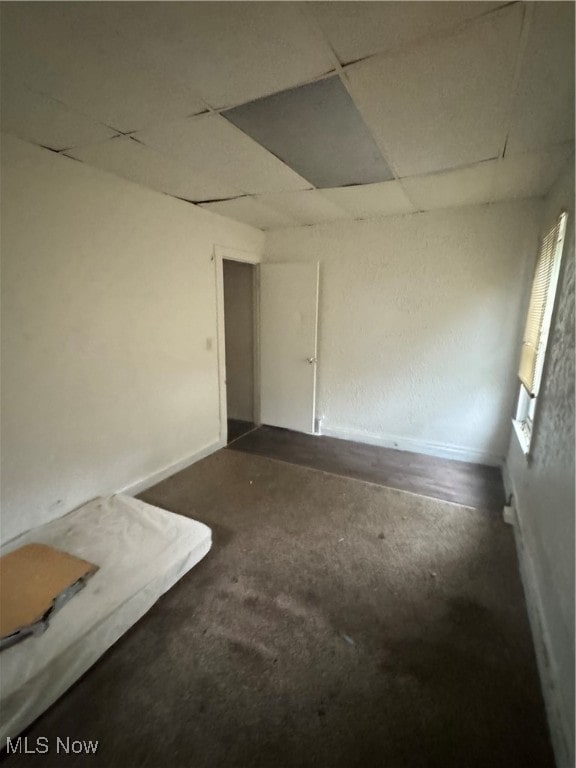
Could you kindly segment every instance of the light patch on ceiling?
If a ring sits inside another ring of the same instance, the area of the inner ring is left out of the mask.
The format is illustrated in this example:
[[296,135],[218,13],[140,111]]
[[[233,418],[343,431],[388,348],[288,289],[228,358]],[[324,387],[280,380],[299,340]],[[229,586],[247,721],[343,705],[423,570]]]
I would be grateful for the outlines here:
[[4,132],[11,133],[36,144],[56,150],[66,149],[77,145],[103,141],[114,136],[115,132],[106,126],[98,123],[77,112],[70,110],[62,104],[46,96],[32,92],[24,87],[15,87],[5,84],[1,90],[1,104],[0,115],[1,127]]
[[558,146],[549,148],[544,151],[532,152],[503,158],[497,162],[493,189],[491,197],[495,201],[499,200],[540,196],[547,194],[562,171],[570,166],[574,166],[574,142],[569,142]]
[[450,171],[403,179],[402,183],[408,195],[420,211],[482,204],[507,200],[537,197],[545,195],[563,170],[572,160],[574,144],[569,142],[540,152],[530,152],[502,159],[483,162],[476,165]]
[[364,2],[360,0],[356,2],[327,2],[309,3],[312,11],[318,20],[340,61],[346,63],[392,49],[397,49],[416,40],[440,33],[461,23],[491,11],[504,4],[496,2],[405,2]]
[[195,85],[205,100],[214,108],[231,107],[309,81],[334,69],[334,65],[326,46],[322,45],[301,10],[299,3],[285,2],[140,2],[119,4],[128,7],[124,14],[130,14],[130,6],[137,5],[138,13],[132,13],[134,32],[167,73]]
[[185,158],[188,166],[201,174],[214,175],[246,193],[278,192],[308,189],[311,185],[277,158],[221,116],[212,114],[165,124],[154,129],[134,134],[145,144],[155,148],[175,158]]
[[495,161],[488,161],[472,166],[451,171],[410,178],[403,179],[402,183],[414,205],[421,211],[480,204],[490,201],[495,173]]
[[348,213],[325,197],[324,190],[311,190],[279,195],[265,195],[258,198],[261,202],[279,212],[287,215],[302,225],[309,225],[348,218]]
[[162,192],[192,201],[230,197],[241,195],[241,191],[214,176],[206,176],[188,167],[185,161],[175,159],[147,147],[128,137],[119,137],[97,144],[70,150],[66,154],[96,167],[116,174],[132,181]]
[[321,45],[297,4],[290,3],[212,2],[65,2],[27,3],[2,3],[2,64],[18,74],[22,83],[52,96],[100,121],[126,132],[141,129],[160,122],[202,112],[207,102],[214,108],[229,107],[313,79],[334,69],[327,47]]
[[264,230],[274,228],[298,226],[299,222],[295,219],[285,214],[270,208],[260,201],[252,197],[243,197],[237,199],[201,204],[200,207],[212,212]]
[[19,84],[50,96],[106,125],[125,133],[157,122],[201,112],[207,107],[187,79],[166,70],[162,59],[139,33],[137,20],[146,12],[145,3],[73,2],[18,3],[2,3],[1,50],[2,71],[7,72]]
[[574,34],[575,14],[573,1],[534,3],[525,61],[518,85],[506,153],[511,154],[546,145],[574,139],[574,55]]
[[355,101],[373,135],[390,158],[401,177],[418,175],[470,164],[499,156],[503,148],[507,129],[508,107],[522,20],[522,9],[514,5],[482,19],[449,38],[431,41],[411,50],[388,56],[378,56],[345,69]]
[[374,184],[322,190],[324,196],[342,208],[353,218],[365,218],[415,212],[415,207],[405,193],[399,181],[389,181]]
[[273,95],[222,113],[228,120],[284,161],[291,168],[318,188],[332,187],[389,180],[393,175],[384,160],[345,88],[336,76]]

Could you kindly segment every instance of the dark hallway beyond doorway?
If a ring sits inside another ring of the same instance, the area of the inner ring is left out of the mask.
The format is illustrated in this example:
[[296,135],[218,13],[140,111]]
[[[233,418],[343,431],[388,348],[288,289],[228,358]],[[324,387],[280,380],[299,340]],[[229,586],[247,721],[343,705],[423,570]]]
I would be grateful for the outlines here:
[[250,432],[256,428],[256,426],[253,422],[229,418],[227,421],[228,430],[227,443],[228,445],[242,436]]
[[226,400],[227,404],[227,415],[230,421],[245,421],[252,422],[254,418],[255,372],[255,268],[252,264],[223,259],[224,319],[225,329]]

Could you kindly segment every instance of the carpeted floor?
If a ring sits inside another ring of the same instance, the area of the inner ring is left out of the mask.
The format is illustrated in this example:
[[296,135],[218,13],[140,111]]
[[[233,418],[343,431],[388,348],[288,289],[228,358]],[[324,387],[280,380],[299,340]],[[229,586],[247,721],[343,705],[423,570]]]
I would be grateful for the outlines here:
[[29,741],[39,736],[100,740],[96,755],[9,756],[5,766],[90,766],[94,768],[274,768],[553,768],[552,758],[511,531],[499,518],[472,509],[225,449],[143,493],[144,500],[203,521],[214,529],[214,546],[207,558],[181,581],[60,700],[28,732]]

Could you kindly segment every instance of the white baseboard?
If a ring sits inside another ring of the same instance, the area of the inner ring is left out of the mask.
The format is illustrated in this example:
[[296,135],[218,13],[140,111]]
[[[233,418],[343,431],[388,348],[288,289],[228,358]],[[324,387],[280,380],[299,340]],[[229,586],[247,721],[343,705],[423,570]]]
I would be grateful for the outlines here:
[[123,488],[116,492],[130,496],[134,496],[144,491],[172,475],[182,470],[213,453],[226,445],[224,440],[219,439],[188,456],[142,479]]
[[509,471],[508,466],[506,459],[503,460],[502,467],[502,472],[503,482],[505,490],[506,500],[508,501],[511,496],[514,496],[514,503],[517,504],[517,495],[515,491]]
[[321,434],[326,436],[405,451],[429,455],[437,457],[493,466],[502,466],[503,457],[492,453],[467,449],[447,444],[436,443],[421,441],[390,435],[377,435],[361,431],[321,426]]
[[518,509],[519,498],[505,461],[502,470],[507,499],[512,496],[516,512],[514,519],[514,535],[521,576],[535,651],[552,744],[555,755],[557,768],[574,768],[573,756],[571,746],[571,731],[565,717],[559,692],[559,682],[558,668],[555,660],[542,598],[534,565],[533,551],[530,540],[523,526],[521,509]]

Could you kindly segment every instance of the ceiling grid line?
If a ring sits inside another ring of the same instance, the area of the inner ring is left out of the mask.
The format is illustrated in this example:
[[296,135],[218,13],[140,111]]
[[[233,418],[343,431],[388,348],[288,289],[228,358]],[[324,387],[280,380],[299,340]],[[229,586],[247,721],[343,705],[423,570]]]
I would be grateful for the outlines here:
[[363,119],[361,110],[359,108],[357,103],[343,63],[340,61],[320,23],[311,10],[307,6],[302,6],[302,12],[310,24],[317,37],[325,47],[334,63],[336,71],[342,84],[348,93],[356,109],[360,115],[366,127],[379,149],[386,163],[392,172],[394,179],[399,185],[402,191],[411,205],[413,206],[415,211],[419,210],[413,199],[409,195],[394,164],[391,160],[390,153],[386,147],[382,148],[381,143],[376,142],[374,135]]
[[[356,102],[343,66],[333,48],[319,22],[308,8],[302,7],[301,12],[305,17],[319,40],[321,41],[334,63],[336,72],[342,84],[348,93],[359,115],[362,117],[362,113],[358,107]],[[387,153],[381,151],[383,157],[393,174],[396,181],[400,179],[393,165],[390,161]],[[375,141],[375,138],[363,119],[365,126]]]
[[502,150],[500,154],[500,158],[504,158],[505,154],[512,122],[514,109],[518,95],[519,85],[525,59],[525,55],[528,47],[528,41],[534,13],[534,8],[532,3],[526,3],[522,5],[523,11],[523,16],[522,25],[520,33],[516,63],[513,80],[511,86],[511,93],[509,103],[508,117]]
[[[94,118],[90,115],[83,111],[71,106],[65,102],[63,100],[41,90],[26,85],[25,87],[30,93],[41,96],[60,105],[70,112],[87,120],[92,121],[97,125],[104,126],[118,135],[124,135],[122,131],[114,127]],[[60,152],[65,150],[56,150]]]
[[[513,0],[489,10],[434,33],[422,36],[415,40],[395,48],[377,51],[359,59],[345,63],[340,61],[324,32],[320,24],[307,7],[305,3],[298,3],[298,9],[308,22],[333,62],[334,68],[316,76],[299,81],[285,90],[290,90],[321,81],[337,75],[343,78],[347,67],[377,57],[394,56],[417,48],[431,40],[449,38],[469,26],[473,26],[478,20],[497,13],[510,6],[518,4],[519,0]],[[219,114],[251,103],[256,100],[262,99],[282,91],[273,91],[261,95],[254,99],[245,100],[231,103],[221,107],[214,107],[200,94],[197,99],[205,106],[206,112],[198,112],[175,119],[194,118],[203,116],[207,112],[213,114]],[[107,126],[121,135],[129,135],[139,131],[154,127],[154,123],[126,132],[121,131],[111,126]],[[344,81],[343,85],[347,87]]]
[[[282,92],[285,90],[294,90],[298,88],[325,80],[335,76],[337,73],[336,67],[326,72],[312,78],[308,78],[301,82],[280,91],[276,91],[261,95],[254,99],[247,100],[217,108],[213,108],[209,110],[215,114],[221,114],[225,112],[230,111],[239,107],[245,106],[261,99],[264,99]],[[267,0],[250,0],[253,1],[261,1],[265,2]],[[190,117],[198,117],[201,115],[193,115]],[[209,2],[210,0],[205,0]]]
[[2,4],[2,130],[37,145],[144,186],[263,229],[379,217],[545,195],[568,160],[573,144],[574,2],[333,2],[289,3],[83,4],[34,4]]
[[[345,69],[376,57],[385,58],[392,58],[400,54],[413,52],[431,42],[447,40],[464,31],[492,15],[496,15],[510,7],[527,1],[525,0],[513,0],[478,14],[462,20],[433,32],[425,34],[396,46],[375,50],[369,54],[350,61],[341,62],[341,66]],[[441,2],[444,0],[399,0],[403,2]],[[368,2],[393,2],[396,0],[368,0]],[[470,0],[451,0],[451,2],[467,2]],[[536,2],[539,0],[529,0],[529,2]],[[332,0],[336,2],[343,0]],[[555,0],[544,0],[549,2]]]
[[504,133],[504,137],[501,151],[496,161],[489,192],[490,198],[494,198],[498,187],[499,171],[504,160],[513,118],[513,114],[526,52],[527,50],[529,33],[533,17],[533,6],[529,3],[523,3],[522,8],[523,15],[518,44],[514,73],[511,85],[507,119]]
[[[171,122],[162,127],[137,133],[139,140],[145,145],[174,158],[191,153],[190,162],[202,173],[214,173],[248,196],[274,191],[274,185],[270,186],[272,177],[274,184],[281,184],[285,191],[308,189],[313,186],[308,180],[297,173],[273,153],[220,114],[205,114],[199,119],[187,119]],[[220,162],[219,153],[228,158],[226,162]],[[224,194],[222,200],[232,195]],[[215,199],[217,195],[207,195]]]

